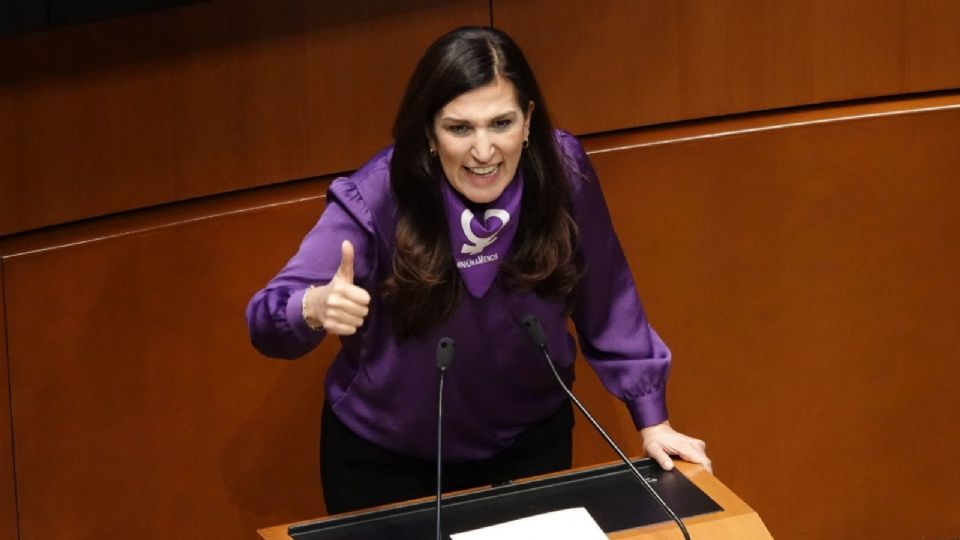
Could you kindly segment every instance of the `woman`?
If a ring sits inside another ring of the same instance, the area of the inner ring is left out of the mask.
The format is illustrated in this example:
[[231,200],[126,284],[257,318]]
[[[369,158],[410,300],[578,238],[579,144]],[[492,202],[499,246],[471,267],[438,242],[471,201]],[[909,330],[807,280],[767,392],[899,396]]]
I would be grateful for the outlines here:
[[647,322],[593,170],[579,143],[571,135],[553,129],[532,71],[517,46],[501,31],[474,27],[457,29],[428,47],[407,88],[393,130],[394,146],[381,152],[350,177],[337,179],[329,187],[327,208],[286,267],[248,304],[247,317],[254,346],[271,357],[296,358],[313,349],[327,333],[340,336],[342,347],[325,378],[326,399],[321,432],[321,472],[328,511],[335,513],[433,493],[436,408],[436,346],[442,336],[456,340],[456,359],[446,375],[444,453],[446,489],[461,489],[570,467],[573,417],[568,399],[519,325],[520,318],[534,314],[543,324],[551,353],[563,379],[572,384],[575,344],[565,327],[568,316],[575,322],[583,353],[609,390],[625,402],[643,438],[646,451],[665,468],[672,468],[671,454],[710,467],[702,442],[673,431],[667,420],[664,394],[671,353]]

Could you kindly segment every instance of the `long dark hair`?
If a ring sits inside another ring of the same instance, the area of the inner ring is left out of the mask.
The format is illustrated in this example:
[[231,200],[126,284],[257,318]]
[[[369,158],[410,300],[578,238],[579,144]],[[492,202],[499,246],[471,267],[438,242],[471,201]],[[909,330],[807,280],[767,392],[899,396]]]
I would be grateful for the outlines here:
[[433,131],[435,115],[447,104],[465,92],[487,85],[500,76],[514,84],[520,109],[526,111],[530,102],[534,103],[529,134],[529,146],[523,150],[519,166],[525,178],[518,229],[510,253],[501,266],[501,284],[513,290],[533,290],[545,297],[569,298],[584,269],[578,250],[579,232],[571,216],[568,183],[556,145],[547,107],[532,71],[518,46],[502,31],[482,27],[461,27],[439,38],[424,53],[409,82],[393,128],[394,151],[390,166],[392,190],[399,208],[392,275],[383,283],[384,296],[392,306],[395,329],[401,338],[422,334],[426,329],[449,316],[457,306],[464,291],[451,252],[440,182],[445,181],[439,160],[429,154],[430,139],[437,140]]

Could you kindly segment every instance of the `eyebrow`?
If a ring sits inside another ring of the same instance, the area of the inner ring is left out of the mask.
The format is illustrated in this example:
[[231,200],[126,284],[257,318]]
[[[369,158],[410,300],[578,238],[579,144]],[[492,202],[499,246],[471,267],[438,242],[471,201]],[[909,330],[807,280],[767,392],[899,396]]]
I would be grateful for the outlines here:
[[[493,122],[511,117],[515,118],[519,113],[515,110],[510,111],[506,112],[493,116],[488,122]],[[454,116],[445,116],[440,119],[441,122],[455,122],[459,123],[472,124],[472,121]]]

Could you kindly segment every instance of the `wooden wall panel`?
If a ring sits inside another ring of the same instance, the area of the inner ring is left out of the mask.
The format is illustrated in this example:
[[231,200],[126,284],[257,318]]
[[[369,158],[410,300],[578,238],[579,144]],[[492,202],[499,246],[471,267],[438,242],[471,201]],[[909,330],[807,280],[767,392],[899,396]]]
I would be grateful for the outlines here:
[[3,266],[0,260],[0,540],[17,540],[17,520],[15,474],[13,455],[12,431],[9,396],[9,377],[7,357],[5,304],[3,290]]
[[494,2],[493,23],[515,37],[535,67],[558,125],[577,133],[592,133],[681,120],[817,103],[960,87],[960,4],[949,0],[869,2],[842,0],[822,2],[780,2],[680,0],[671,2],[618,0],[590,2],[542,0],[498,0]]
[[[853,537],[866,530],[876,538],[951,537],[958,528],[951,490],[960,480],[950,460],[960,451],[960,435],[953,429],[960,399],[952,390],[960,344],[955,336],[960,189],[954,185],[960,129],[960,97],[949,97],[680,126],[587,141],[652,320],[674,350],[676,362],[670,389],[671,417],[678,427],[708,439],[719,477],[757,508],[776,538]],[[20,538],[106,536],[135,527],[145,538],[166,537],[186,523],[195,536],[234,537],[263,526],[322,514],[316,458],[316,434],[322,395],[320,380],[337,345],[330,341],[307,359],[291,363],[263,359],[248,344],[241,313],[248,298],[289,256],[320,210],[323,183],[312,182],[234,196],[127,216],[6,241],[2,245],[19,489]],[[624,410],[582,368],[577,390],[633,454],[640,448]],[[576,433],[577,465],[612,458],[581,420]],[[895,514],[886,510],[902,485],[902,468],[907,466],[911,493]]]
[[[667,130],[654,130],[624,137],[601,137],[587,142],[652,322],[671,346],[675,359],[668,399],[674,425],[706,439],[719,477],[758,511],[775,538],[954,538],[960,531],[960,469],[953,463],[960,452],[960,433],[956,426],[960,397],[953,386],[960,374],[960,339],[955,329],[960,316],[960,187],[956,182],[960,161],[960,96],[754,118],[746,122],[718,122]],[[621,438],[635,440],[626,411],[582,370],[577,388]],[[578,464],[610,460],[609,454],[581,424],[577,440]]]
[[[950,538],[960,535],[956,500],[959,397],[948,384],[957,377],[958,268],[960,99],[955,95],[723,120],[716,115],[960,87],[960,3],[938,0],[873,4],[844,0],[808,3],[700,2],[554,2],[497,0],[493,21],[519,39],[539,74],[559,126],[582,134],[700,118],[699,122],[587,139],[650,316],[676,356],[669,398],[672,419],[680,428],[707,439],[720,477],[757,509],[776,538]],[[133,529],[142,537],[246,537],[259,527],[322,514],[316,443],[324,371],[337,346],[330,340],[308,358],[291,364],[262,358],[248,344],[242,314],[247,300],[281,265],[321,210],[322,182],[293,183],[203,201],[196,198],[352,168],[389,140],[389,122],[416,56],[439,33],[462,23],[488,23],[488,1],[219,2],[0,40],[0,235],[172,201],[170,206],[0,240],[1,324],[0,371],[0,539],[112,537]],[[642,451],[626,412],[583,367],[576,388],[633,455]],[[580,420],[576,434],[576,465],[611,460],[613,456]],[[895,513],[889,510],[903,487],[910,492]]]
[[375,151],[390,141],[389,128],[403,89],[421,52],[431,41],[455,25],[489,23],[489,3],[481,0],[396,2],[377,0],[355,2],[292,0],[241,0],[212,2],[68,28],[0,39],[0,196],[0,235],[131,209],[356,168]]
[[263,358],[250,346],[243,315],[248,298],[267,281],[293,252],[322,209],[323,184],[313,182],[272,201],[257,193],[230,208],[196,210],[192,218],[163,222],[154,215],[145,227],[135,217],[108,221],[109,236],[88,230],[82,240],[43,244],[44,234],[30,240],[39,248],[6,256],[7,299],[20,510],[20,539],[63,538],[114,538],[135,530],[137,538],[247,538],[256,528],[322,513],[317,446],[323,374],[337,347],[334,339],[298,363]]

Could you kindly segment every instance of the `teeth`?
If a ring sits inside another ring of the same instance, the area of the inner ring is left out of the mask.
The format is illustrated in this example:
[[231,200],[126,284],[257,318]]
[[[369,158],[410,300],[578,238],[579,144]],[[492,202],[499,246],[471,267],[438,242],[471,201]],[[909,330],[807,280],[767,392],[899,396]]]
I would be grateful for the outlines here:
[[493,166],[472,168],[474,167],[466,167],[473,173],[479,175],[487,175],[492,173],[498,169],[498,164]]

